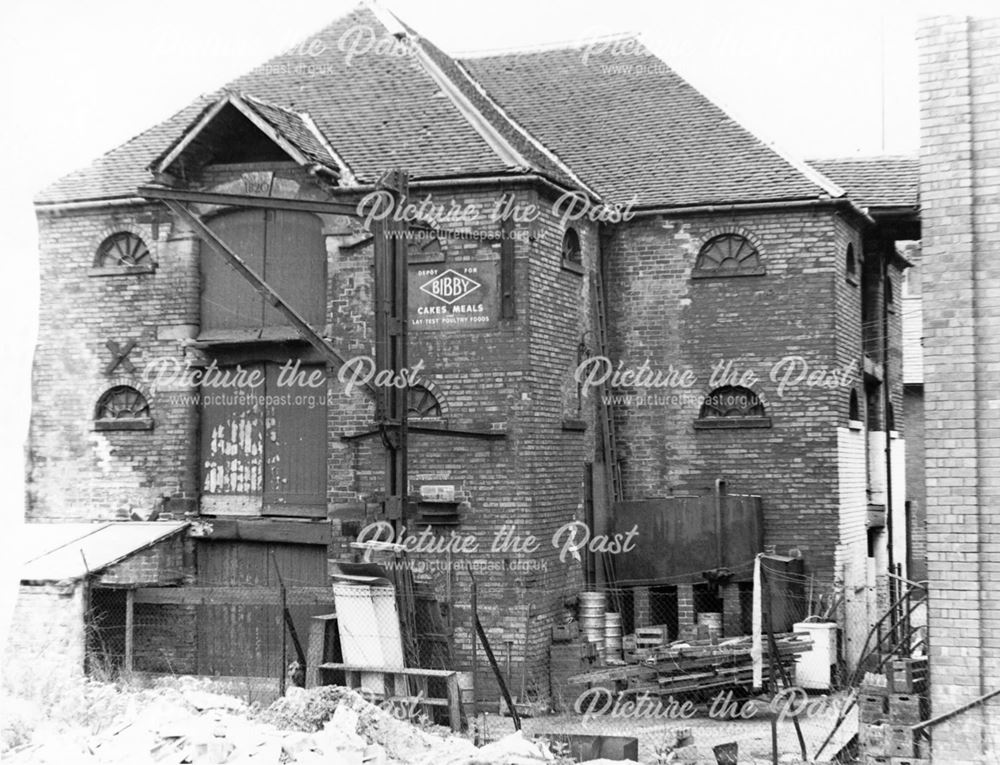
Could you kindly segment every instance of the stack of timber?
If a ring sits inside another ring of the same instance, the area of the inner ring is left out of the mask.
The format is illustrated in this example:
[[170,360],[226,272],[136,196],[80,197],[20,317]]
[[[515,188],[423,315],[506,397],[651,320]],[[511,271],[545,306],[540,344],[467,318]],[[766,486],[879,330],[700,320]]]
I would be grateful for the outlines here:
[[[597,668],[571,676],[567,680],[570,684],[593,686],[614,686],[626,694],[673,695],[729,688],[750,687],[752,683],[751,637],[747,636],[718,641],[714,640],[675,641],[662,646],[635,650],[627,655],[625,665]],[[797,655],[811,649],[812,643],[808,633],[782,633],[775,636],[778,658],[788,673],[792,676]],[[764,644],[763,675],[765,682],[769,676],[769,658],[766,639]]]

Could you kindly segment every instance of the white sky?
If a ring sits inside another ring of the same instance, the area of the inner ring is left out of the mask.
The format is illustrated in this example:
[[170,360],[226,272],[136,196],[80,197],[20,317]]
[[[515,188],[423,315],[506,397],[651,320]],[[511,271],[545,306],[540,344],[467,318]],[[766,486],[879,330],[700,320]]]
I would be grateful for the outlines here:
[[[82,165],[254,65],[300,41],[356,5],[342,0],[174,0],[166,4],[127,0],[6,0],[0,14],[0,94],[4,117],[0,122],[0,137],[6,153],[0,190],[6,251],[0,261],[0,284],[5,288],[0,345],[7,368],[1,380],[4,404],[0,409],[0,505],[11,520],[22,515],[23,453],[30,403],[29,367],[34,342],[37,289],[35,222],[30,197],[46,183]],[[514,0],[486,2],[384,0],[383,4],[449,53],[527,46],[637,30],[660,57],[758,133],[802,157],[915,152],[918,145],[916,19],[926,14],[997,14],[994,2],[892,1],[787,2],[698,0],[694,2],[619,0],[613,2]]]

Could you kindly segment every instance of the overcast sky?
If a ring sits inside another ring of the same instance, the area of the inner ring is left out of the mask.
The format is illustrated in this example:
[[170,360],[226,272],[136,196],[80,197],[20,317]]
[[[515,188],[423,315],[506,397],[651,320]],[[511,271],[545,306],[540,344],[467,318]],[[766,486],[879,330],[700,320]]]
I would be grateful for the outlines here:
[[[78,167],[172,113],[186,103],[305,38],[355,5],[337,0],[180,0],[152,3],[129,0],[54,1],[6,0],[0,18],[0,84],[4,114],[0,130],[6,152],[2,183],[5,249],[0,260],[0,285],[4,286],[2,347],[7,368],[3,384],[0,501],[12,518],[21,514],[24,443],[30,398],[29,375],[37,300],[35,221],[30,202],[32,195],[50,181]],[[452,53],[514,48],[630,31],[639,32],[656,54],[759,134],[801,157],[916,152],[918,142],[915,29],[918,15],[990,13],[991,2],[746,2],[684,2],[503,0],[499,2],[386,0],[383,4],[445,50]]]

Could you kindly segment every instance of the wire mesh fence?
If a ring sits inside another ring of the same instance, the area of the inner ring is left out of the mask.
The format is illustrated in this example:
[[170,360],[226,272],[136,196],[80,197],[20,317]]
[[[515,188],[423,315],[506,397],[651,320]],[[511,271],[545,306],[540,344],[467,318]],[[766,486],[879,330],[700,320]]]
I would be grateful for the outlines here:
[[[708,761],[772,761],[772,757],[850,761],[880,749],[863,718],[862,696],[882,674],[896,647],[880,643],[879,619],[887,603],[879,585],[852,588],[817,580],[790,567],[764,568],[757,580],[749,567],[715,580],[688,576],[669,581],[590,587],[555,622],[544,663],[530,668],[533,701],[547,700],[547,710],[514,695],[529,735],[592,735],[602,739],[635,738],[642,763],[706,757]],[[88,668],[101,674],[156,673],[210,675],[249,701],[268,702],[289,687],[325,683],[352,686],[409,720],[448,723],[452,675],[467,672],[468,646],[454,646],[451,636],[471,637],[472,631],[450,621],[468,618],[469,612],[443,600],[432,586],[396,571],[385,579],[365,577],[318,586],[313,578],[275,577],[264,582],[234,584],[231,577],[200,578],[197,584],[139,589],[92,588],[89,595]],[[465,693],[463,713],[483,742],[513,730],[509,709],[494,702],[471,705]],[[442,675],[376,676],[363,667],[439,670]],[[484,654],[480,653],[480,701],[497,690],[483,687]],[[925,631],[919,608],[910,615],[910,624]],[[886,691],[884,726],[888,726],[889,695]],[[514,664],[527,665],[527,656],[514,656]],[[501,666],[505,659],[502,646],[496,648]]]
[[[194,675],[212,677],[226,689],[253,702],[268,703],[292,687],[334,684],[355,687],[376,702],[408,708],[394,711],[407,717],[433,719],[450,724],[450,710],[435,710],[433,700],[449,697],[448,679],[455,671],[443,605],[428,584],[414,582],[408,570],[375,572],[383,575],[344,576],[331,585],[328,576],[303,578],[280,575],[281,569],[275,564],[265,577],[259,567],[238,578],[231,570],[221,577],[198,576],[197,581],[173,586],[141,587],[90,586],[86,619],[86,667],[89,674],[107,680],[147,674]],[[440,671],[386,682],[356,668],[432,669]],[[418,702],[398,705],[390,701],[395,696]]]

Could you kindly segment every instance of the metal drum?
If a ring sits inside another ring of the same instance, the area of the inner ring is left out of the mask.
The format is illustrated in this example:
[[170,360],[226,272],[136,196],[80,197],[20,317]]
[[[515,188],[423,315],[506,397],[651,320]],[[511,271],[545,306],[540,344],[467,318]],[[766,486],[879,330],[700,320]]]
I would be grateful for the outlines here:
[[715,639],[722,636],[722,614],[718,612],[705,612],[697,615],[698,624],[707,627],[710,639]]
[[606,612],[604,615],[604,644],[607,657],[614,656],[620,658],[622,654],[622,628],[621,615],[614,612]]
[[604,592],[582,592],[580,596],[580,629],[585,640],[601,644],[604,642],[604,616],[606,609],[606,598]]

